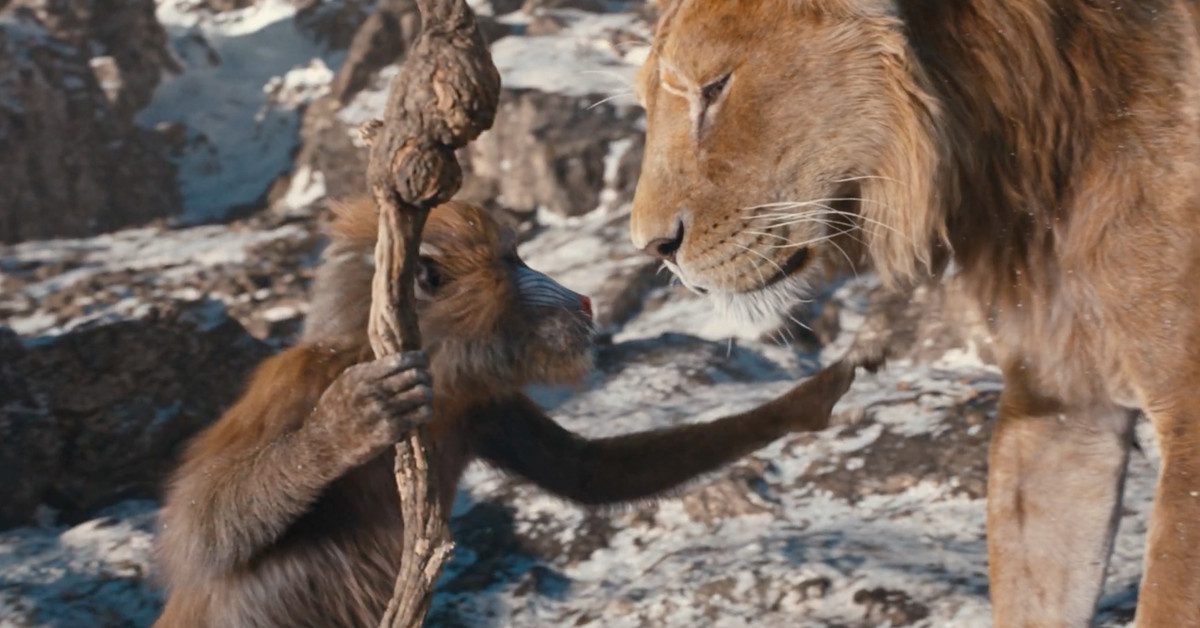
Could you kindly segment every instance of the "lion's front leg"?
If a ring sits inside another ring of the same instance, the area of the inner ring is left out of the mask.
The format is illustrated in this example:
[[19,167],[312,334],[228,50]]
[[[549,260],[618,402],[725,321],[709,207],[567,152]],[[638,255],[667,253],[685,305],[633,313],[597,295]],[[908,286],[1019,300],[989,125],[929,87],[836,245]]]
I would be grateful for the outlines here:
[[[1149,414],[1158,434],[1162,457],[1162,466],[1151,519],[1145,565],[1136,614],[1136,625],[1142,628],[1169,626],[1200,626],[1200,414],[1173,410],[1165,406],[1159,409],[1151,408]],[[1200,381],[1193,386],[1177,392],[1181,396],[1200,394]],[[1181,403],[1195,402],[1189,399]]]
[[1069,409],[1056,402],[1030,394],[1019,377],[1010,377],[1001,404],[1000,419],[992,440],[989,458],[988,501],[988,538],[991,593],[995,626],[1087,626],[1092,618],[1101,591],[1116,526],[1135,414],[1116,408]]

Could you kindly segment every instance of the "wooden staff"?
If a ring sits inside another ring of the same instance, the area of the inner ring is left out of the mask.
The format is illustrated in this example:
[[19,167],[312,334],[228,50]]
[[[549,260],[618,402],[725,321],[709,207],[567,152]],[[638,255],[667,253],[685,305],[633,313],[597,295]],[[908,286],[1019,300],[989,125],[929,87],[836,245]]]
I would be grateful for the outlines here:
[[[376,261],[368,334],[376,357],[421,348],[420,334],[413,301],[413,286],[421,233],[430,209],[450,199],[460,186],[462,173],[453,153],[492,125],[499,97],[500,78],[465,0],[417,0],[424,26],[393,81],[383,119],[370,122],[362,130],[371,148],[367,182],[379,211],[380,226],[375,254]],[[409,628],[421,625],[428,611],[436,582],[453,548],[435,477],[429,466],[430,453],[426,431],[422,427],[396,446],[395,470],[404,527],[402,558],[392,597],[380,624],[386,628]]]

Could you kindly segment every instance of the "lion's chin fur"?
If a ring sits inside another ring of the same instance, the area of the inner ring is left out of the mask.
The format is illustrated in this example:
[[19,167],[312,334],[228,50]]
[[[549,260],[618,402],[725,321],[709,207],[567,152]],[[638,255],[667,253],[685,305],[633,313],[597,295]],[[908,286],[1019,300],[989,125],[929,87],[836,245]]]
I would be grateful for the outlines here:
[[707,296],[720,316],[735,322],[756,325],[775,321],[784,316],[797,304],[811,299],[822,273],[815,263],[804,268],[769,285],[749,292],[736,292],[710,291]]

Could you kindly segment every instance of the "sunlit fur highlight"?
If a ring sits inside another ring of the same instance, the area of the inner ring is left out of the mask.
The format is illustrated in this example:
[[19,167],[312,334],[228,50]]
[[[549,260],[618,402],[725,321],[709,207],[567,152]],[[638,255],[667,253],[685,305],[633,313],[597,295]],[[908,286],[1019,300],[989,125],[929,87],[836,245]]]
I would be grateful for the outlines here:
[[853,381],[853,363],[836,364],[758,408],[706,422],[680,421],[667,428],[592,439],[560,427],[520,390],[523,384],[575,381],[590,362],[591,325],[586,301],[544,276],[536,278],[539,291],[553,291],[554,300],[530,304],[511,287],[515,276],[532,276],[512,249],[512,236],[476,207],[454,203],[433,210],[421,250],[438,266],[418,279],[419,311],[433,378],[431,403],[419,354],[374,359],[365,331],[372,273],[371,262],[376,216],[369,202],[339,207],[329,248],[314,285],[314,300],[302,342],[263,362],[236,404],[210,428],[194,438],[167,490],[157,548],[168,595],[158,628],[269,626],[359,627],[377,625],[391,596],[395,578],[404,560],[403,529],[393,465],[394,443],[423,421],[429,440],[429,466],[447,517],[464,468],[478,459],[565,499],[590,506],[642,501],[664,495],[789,433],[826,428],[833,406]]
[[[498,251],[515,256],[516,236],[476,206],[453,201],[437,207],[428,218],[422,241],[422,251],[434,251],[432,256],[449,280],[447,291],[417,305],[423,338],[435,368],[434,379],[457,387],[469,384],[485,390],[497,384],[516,388],[529,382],[572,383],[591,371],[591,327],[575,312],[542,308],[536,313],[528,313],[515,292],[512,271]],[[345,342],[365,343],[374,249],[378,217],[372,204],[364,200],[336,205],[330,231],[334,238],[326,253],[327,265],[320,270],[313,290],[317,298],[308,317],[306,338],[340,336]],[[574,351],[561,351],[565,347],[575,347]]]
[[[1133,408],[1151,417],[1165,452],[1138,611],[1139,625],[1200,625],[1200,386],[1200,4],[1194,1],[976,0],[667,0],[637,90],[648,117],[647,143],[630,225],[639,248],[686,229],[674,261],[682,280],[734,308],[762,314],[781,305],[843,255],[874,269],[894,288],[941,277],[949,262],[993,334],[1007,386],[988,466],[991,587],[998,625],[1087,623],[1098,599],[1119,505]],[[666,66],[679,75],[673,85],[691,85],[718,71],[733,70],[731,89],[703,138],[694,137],[686,99],[661,88]],[[789,281],[766,285],[802,243],[812,253]]]
[[[243,396],[212,426],[190,444],[168,490],[157,550],[171,596],[156,626],[167,628],[234,626],[360,626],[377,624],[389,597],[401,556],[402,532],[390,452],[352,468],[342,468],[339,434],[311,432],[318,401],[348,367],[374,359],[366,334],[378,214],[368,200],[339,205],[330,229],[331,241],[312,289],[314,297],[301,343],[265,361],[255,372]],[[505,402],[534,407],[519,391],[524,384],[577,382],[591,368],[591,326],[579,310],[523,306],[510,289],[516,262],[513,237],[478,207],[450,202],[432,210],[423,238],[450,280],[445,289],[418,304],[434,385],[434,418],[429,427],[436,455],[430,464],[440,473],[440,497],[449,509],[463,467],[472,457],[472,428],[522,425]],[[485,439],[498,447],[508,435]]]

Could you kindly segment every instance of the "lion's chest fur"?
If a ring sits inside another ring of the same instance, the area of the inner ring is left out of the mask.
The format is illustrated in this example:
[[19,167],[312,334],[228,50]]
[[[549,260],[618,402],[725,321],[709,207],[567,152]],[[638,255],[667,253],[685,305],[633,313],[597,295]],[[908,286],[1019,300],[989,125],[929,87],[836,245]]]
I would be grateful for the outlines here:
[[1129,407],[1137,406],[1136,394],[1123,366],[1119,340],[1104,327],[1103,305],[1094,301],[1085,286],[1074,286],[1040,294],[1029,289],[1002,299],[979,301],[999,362],[1010,376],[1018,374],[1025,380],[1038,382],[1039,392],[1073,405],[1111,404]]
[[1019,372],[1038,385],[1038,392],[1075,406],[1106,405],[1142,407],[1154,396],[1146,382],[1168,383],[1198,368],[1194,348],[1200,335],[1200,190],[1200,150],[1185,165],[1169,170],[1133,160],[1096,161],[1094,168],[1125,170],[1122,185],[1092,179],[1089,198],[1082,196],[1062,208],[1062,218],[1055,223],[1044,246],[997,241],[975,249],[975,262],[958,276],[975,300],[993,338],[999,361],[1011,374]]
[[[913,4],[906,9],[915,47],[942,105],[947,235],[963,281],[984,314],[1005,368],[1028,374],[1044,393],[1069,403],[1143,406],[1158,395],[1150,389],[1183,381],[1200,367],[1188,348],[1200,339],[1200,168],[1200,41],[1183,3],[1159,2],[1124,15],[1083,4],[1063,3],[1056,13],[1018,12],[1014,5],[988,5],[987,10],[963,11],[964,4]],[[1017,27],[1028,34],[1056,33],[1056,37],[1025,40],[1011,35]]]

